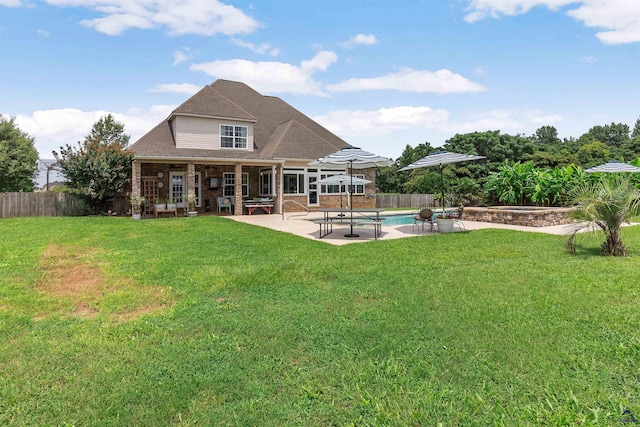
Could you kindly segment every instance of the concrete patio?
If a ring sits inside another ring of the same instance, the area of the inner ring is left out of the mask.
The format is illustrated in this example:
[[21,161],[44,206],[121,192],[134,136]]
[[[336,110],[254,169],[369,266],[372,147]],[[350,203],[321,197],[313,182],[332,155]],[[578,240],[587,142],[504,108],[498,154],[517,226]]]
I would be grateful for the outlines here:
[[[348,238],[343,236],[349,232],[349,226],[345,224],[345,226],[335,225],[332,233],[321,239],[319,237],[319,226],[311,221],[315,219],[322,219],[323,213],[312,213],[302,216],[294,216],[301,214],[287,213],[284,217],[280,214],[262,215],[228,216],[228,218],[236,221],[294,234],[307,238],[335,245],[374,241],[374,230],[370,227],[358,227],[353,230],[361,236],[357,238]],[[504,229],[562,235],[569,234],[576,224],[569,224],[544,227],[532,227],[471,221],[461,221],[466,231],[470,231],[488,228]],[[411,223],[407,225],[382,225],[382,235],[377,240],[385,240],[438,234],[437,232],[421,231],[418,226],[414,227]],[[401,214],[409,214],[414,211],[391,211],[385,213],[390,215]],[[461,232],[460,228],[456,227],[454,232]]]

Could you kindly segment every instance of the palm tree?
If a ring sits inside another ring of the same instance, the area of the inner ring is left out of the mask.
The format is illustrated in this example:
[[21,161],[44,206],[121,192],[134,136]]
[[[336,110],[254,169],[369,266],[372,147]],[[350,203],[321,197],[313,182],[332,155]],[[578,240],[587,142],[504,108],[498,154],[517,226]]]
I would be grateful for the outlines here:
[[602,245],[602,254],[612,256],[626,256],[626,250],[620,239],[620,231],[621,225],[636,216],[640,215],[640,190],[633,185],[629,176],[621,174],[607,174],[596,180],[586,182],[575,187],[569,193],[570,206],[575,206],[570,215],[577,220],[586,221],[584,225],[574,230],[571,234],[567,243],[568,248],[575,254],[575,238],[577,232],[585,228],[602,231],[607,239]]

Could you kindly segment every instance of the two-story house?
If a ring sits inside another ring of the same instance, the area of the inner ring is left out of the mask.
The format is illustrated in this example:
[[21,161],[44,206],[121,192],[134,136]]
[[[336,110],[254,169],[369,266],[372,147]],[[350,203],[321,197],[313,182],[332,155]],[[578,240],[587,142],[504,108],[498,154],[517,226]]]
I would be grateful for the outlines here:
[[[221,197],[232,197],[238,201],[260,197],[273,200],[275,212],[338,206],[341,194],[345,189],[335,185],[317,185],[317,180],[345,171],[343,165],[324,169],[310,167],[309,162],[349,146],[349,144],[277,97],[262,95],[243,83],[224,80],[218,80],[202,89],[173,111],[169,117],[129,147],[134,156],[132,172],[131,195],[145,196],[146,212],[150,211],[156,199],[172,199],[178,203],[178,207],[185,207],[187,196],[196,196],[198,211],[217,211],[216,201]],[[375,182],[366,186],[356,186],[354,193],[354,206],[373,207],[376,200],[365,195],[374,192]],[[361,176],[374,181],[376,172],[372,169],[357,172]],[[243,215],[242,204],[236,202],[235,215]]]

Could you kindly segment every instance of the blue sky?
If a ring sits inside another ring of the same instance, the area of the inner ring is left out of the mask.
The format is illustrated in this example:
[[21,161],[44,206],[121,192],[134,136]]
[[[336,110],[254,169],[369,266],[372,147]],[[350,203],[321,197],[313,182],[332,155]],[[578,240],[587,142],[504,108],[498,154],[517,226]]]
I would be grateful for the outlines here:
[[196,91],[219,78],[242,81],[263,94],[278,96],[352,144],[375,153],[396,159],[406,147],[429,141],[436,148],[457,133],[491,130],[529,135],[542,125],[555,125],[561,137],[578,137],[594,125],[623,122],[632,126],[640,115],[640,0],[353,0],[297,1],[279,0],[241,1],[195,0],[0,0],[0,114],[15,116],[19,127],[33,136],[41,158],[51,158],[51,151],[83,139],[98,118],[110,112],[123,123],[133,142],[152,128]]

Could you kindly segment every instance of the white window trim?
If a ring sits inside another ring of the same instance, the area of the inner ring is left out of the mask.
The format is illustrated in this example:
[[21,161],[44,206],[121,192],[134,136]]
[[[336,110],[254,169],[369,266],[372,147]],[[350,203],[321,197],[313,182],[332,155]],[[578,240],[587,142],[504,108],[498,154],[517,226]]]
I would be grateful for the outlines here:
[[[308,181],[308,173],[306,169],[285,169],[282,174],[283,188],[283,194],[289,196],[298,196],[307,195],[308,193],[306,186],[306,184]],[[285,175],[293,175],[297,175],[296,183],[297,189],[297,193],[292,193],[286,192],[286,188]],[[304,191],[301,192],[299,191],[300,177],[302,174],[302,180],[304,188]]]
[[[259,192],[261,197],[271,197],[273,194],[273,179],[274,173],[270,170],[266,171],[261,171],[259,175]],[[267,178],[268,177],[268,188],[266,192],[263,191],[263,180]]]
[[202,179],[201,172],[195,172],[195,176],[197,177],[195,186],[194,191],[196,195],[196,207],[201,207],[202,205]]
[[[223,196],[235,196],[235,173],[231,172],[223,172]],[[249,177],[248,173],[244,172],[242,174],[242,197],[249,197]],[[229,176],[234,177],[233,178],[234,185],[227,185],[226,177]],[[233,194],[226,194],[226,188],[233,186]]]
[[[176,171],[174,172],[170,172],[169,179],[169,195],[171,199],[183,200],[181,202],[177,202],[177,207],[182,208],[187,208],[186,195],[187,197],[188,188],[187,179],[188,173],[184,171]],[[197,182],[194,190],[197,196],[197,200],[196,207],[202,207],[202,181],[201,172],[195,172],[195,174],[198,178],[197,177]],[[183,183],[182,194],[178,197],[174,197],[173,190],[173,177],[178,175],[183,177]]]
[[[219,145],[221,149],[238,150],[249,150],[249,126],[240,125],[224,124],[224,123],[219,125],[219,137],[220,135]],[[233,138],[232,147],[223,146],[222,142],[222,138]],[[233,128],[233,136],[223,135],[223,127],[229,127]],[[246,136],[243,137],[236,136],[236,128],[244,128]],[[242,147],[238,146],[238,141],[242,138],[244,139],[244,146]]]
[[[186,207],[186,203],[183,198],[186,188],[187,172],[181,171],[172,171],[169,175],[169,196],[170,200],[176,200],[177,206],[178,207],[182,208]],[[175,194],[174,195],[173,180],[175,176],[182,176],[182,190],[179,195]]]

